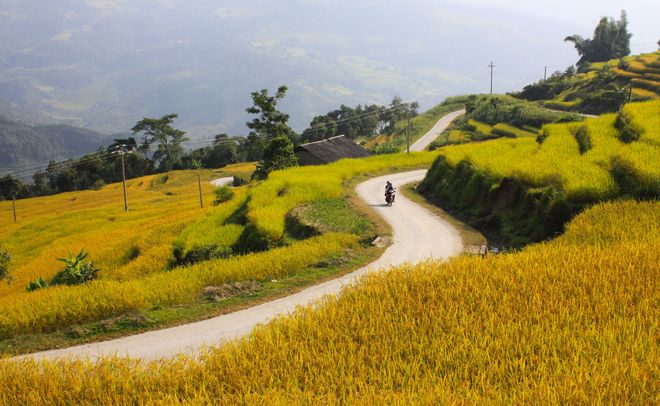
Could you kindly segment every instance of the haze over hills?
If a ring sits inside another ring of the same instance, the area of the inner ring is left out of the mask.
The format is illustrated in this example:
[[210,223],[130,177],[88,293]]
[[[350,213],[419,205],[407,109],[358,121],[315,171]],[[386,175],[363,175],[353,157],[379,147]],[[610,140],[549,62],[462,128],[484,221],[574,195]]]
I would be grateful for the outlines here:
[[142,117],[179,112],[179,125],[195,135],[208,136],[217,131],[245,132],[245,107],[250,105],[249,92],[286,83],[291,87],[283,108],[291,114],[293,127],[301,130],[313,116],[343,104],[387,103],[396,93],[406,99],[418,99],[424,108],[439,101],[444,95],[488,90],[487,63],[496,60],[496,90],[504,90],[529,81],[532,66],[537,80],[546,64],[570,64],[576,57],[570,46],[561,47],[562,36],[580,27],[494,8],[468,7],[450,3],[419,1],[405,2],[289,1],[284,4],[260,0],[248,2],[184,1],[65,0],[56,2],[0,0],[3,41],[0,47],[0,97],[44,113],[52,119],[107,132],[124,131]]
[[287,84],[290,88],[281,108],[291,115],[292,128],[302,131],[314,115],[322,114],[343,104],[374,103],[387,104],[395,94],[406,100],[418,100],[424,109],[441,101],[446,95],[488,91],[488,62],[495,60],[495,92],[515,89],[540,78],[546,64],[552,72],[576,61],[574,49],[561,41],[567,33],[590,32],[590,28],[478,3],[471,6],[444,1],[415,0],[403,2],[387,0],[348,1],[296,0],[284,2],[254,1],[172,0],[67,0],[48,2],[40,0],[0,0],[0,99],[0,115],[26,123],[64,123],[106,133],[125,132],[142,117],[154,117],[175,112],[181,116],[175,125],[187,131],[192,138],[209,138],[216,133],[245,134],[246,109],[251,103],[251,91]]

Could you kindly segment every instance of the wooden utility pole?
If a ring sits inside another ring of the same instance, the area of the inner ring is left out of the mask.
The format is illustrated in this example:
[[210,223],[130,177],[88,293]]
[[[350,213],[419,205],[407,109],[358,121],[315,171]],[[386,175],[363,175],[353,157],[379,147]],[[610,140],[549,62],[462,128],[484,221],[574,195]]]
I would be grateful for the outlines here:
[[200,208],[202,208],[204,207],[203,202],[203,198],[201,182],[200,176],[201,175],[197,174],[198,184],[199,192]]
[[628,98],[628,102],[630,102],[632,97],[632,91],[633,87],[632,80],[629,85]]
[[13,213],[13,218],[14,222],[17,222],[16,205],[16,199],[15,194],[12,199]]
[[492,61],[491,61],[489,65],[488,66],[490,69],[490,94],[494,93],[493,92],[493,69],[495,66]]
[[121,163],[122,177],[123,189],[124,205],[125,211],[128,211],[127,197],[126,180],[125,174],[124,155],[125,151],[124,150],[124,146],[122,143],[121,147],[120,157],[121,155]]
[[411,120],[410,115],[411,117],[412,112],[410,112],[408,113],[407,124],[407,152],[409,155],[410,151],[410,145],[411,141],[410,136],[411,124]]

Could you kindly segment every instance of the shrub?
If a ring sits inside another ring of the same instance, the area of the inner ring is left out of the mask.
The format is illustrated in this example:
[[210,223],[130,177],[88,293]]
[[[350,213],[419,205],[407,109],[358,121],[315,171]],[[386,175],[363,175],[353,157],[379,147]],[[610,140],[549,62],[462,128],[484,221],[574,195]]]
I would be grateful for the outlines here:
[[247,181],[243,178],[239,176],[235,175],[233,180],[232,184],[234,187],[238,187],[244,185],[246,182]]
[[46,288],[49,286],[47,282],[40,275],[40,277],[33,281],[29,282],[29,283],[26,288],[26,291],[29,292],[35,291],[41,289]]
[[392,154],[400,152],[398,145],[392,142],[385,142],[385,143],[375,146],[377,147],[372,148],[370,152],[371,152],[375,155],[388,154]]
[[222,203],[226,202],[230,200],[234,197],[234,192],[228,187],[230,186],[225,185],[214,190],[215,200],[213,201],[213,205],[216,206]]
[[5,278],[9,275],[9,264],[11,260],[11,256],[8,251],[2,248],[0,248],[0,280],[4,279]]
[[65,263],[66,265],[65,269],[55,276],[52,282],[53,285],[58,285],[62,284],[67,285],[77,285],[86,283],[96,278],[99,269],[95,267],[91,261],[90,261],[85,264],[83,261],[89,254],[83,249],[76,255],[69,254],[68,258],[58,258],[58,260]]

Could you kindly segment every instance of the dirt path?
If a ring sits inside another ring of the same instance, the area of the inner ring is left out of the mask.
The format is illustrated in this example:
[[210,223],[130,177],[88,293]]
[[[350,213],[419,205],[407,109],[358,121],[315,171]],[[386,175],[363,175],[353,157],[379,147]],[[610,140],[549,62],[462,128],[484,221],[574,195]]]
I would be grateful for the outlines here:
[[243,310],[202,321],[102,342],[26,355],[38,359],[52,359],[64,357],[96,358],[109,355],[126,356],[148,360],[172,357],[182,353],[195,354],[201,347],[220,344],[223,340],[229,340],[249,334],[256,324],[267,322],[277,316],[291,312],[297,306],[310,304],[325,295],[339,293],[344,285],[352,283],[366,272],[408,262],[415,263],[429,258],[444,259],[462,252],[462,243],[459,233],[450,224],[399,194],[393,207],[387,207],[384,203],[384,184],[389,179],[396,187],[423,179],[426,169],[373,178],[358,185],[356,189],[358,195],[392,226],[393,242],[379,259],[367,266],[340,278],[307,288],[295,294]]
[[431,130],[430,130],[410,147],[410,151],[422,151],[428,147],[449,125],[453,120],[462,115],[466,113],[465,109],[461,109],[450,113],[444,116],[435,124]]

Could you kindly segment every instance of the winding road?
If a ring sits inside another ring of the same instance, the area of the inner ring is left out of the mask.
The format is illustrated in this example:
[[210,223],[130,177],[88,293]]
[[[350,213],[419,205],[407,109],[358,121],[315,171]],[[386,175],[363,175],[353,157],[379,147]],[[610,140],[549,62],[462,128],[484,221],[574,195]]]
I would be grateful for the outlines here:
[[449,125],[453,120],[462,115],[466,113],[465,109],[462,109],[449,113],[441,118],[431,129],[417,141],[410,146],[410,151],[422,151],[427,148],[430,143],[434,141]]
[[[25,355],[36,359],[79,358],[95,359],[114,355],[151,360],[173,357],[180,354],[197,354],[200,349],[249,334],[257,324],[266,323],[275,317],[292,312],[296,307],[312,304],[324,296],[339,293],[345,285],[354,283],[360,276],[368,272],[406,263],[414,263],[429,259],[445,259],[460,253],[463,247],[459,232],[444,220],[399,194],[393,207],[385,206],[383,194],[385,182],[389,179],[396,187],[424,179],[425,169],[372,178],[358,185],[355,191],[373,210],[392,226],[392,243],[378,260],[358,270],[337,279],[309,287],[295,294],[231,313],[202,321],[102,342]],[[443,125],[449,125],[450,120]]]

